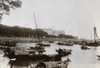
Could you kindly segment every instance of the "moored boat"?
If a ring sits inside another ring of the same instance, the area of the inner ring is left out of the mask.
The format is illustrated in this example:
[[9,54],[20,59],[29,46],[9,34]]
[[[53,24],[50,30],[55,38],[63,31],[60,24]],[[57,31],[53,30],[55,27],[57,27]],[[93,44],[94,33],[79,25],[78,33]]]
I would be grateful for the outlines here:
[[60,49],[60,48],[57,50],[55,51],[58,52],[59,55],[65,56],[71,54],[71,52],[72,50]]
[[100,59],[100,55],[97,55],[98,59],[99,61]]
[[52,57],[51,59],[48,60],[50,61],[40,60],[34,60],[36,61],[32,60],[27,59],[29,60],[25,59],[27,60],[20,60],[14,59],[16,60],[10,60],[8,64],[9,64],[11,68],[27,68],[25,67],[30,68],[67,68],[69,63],[71,62],[70,59],[65,60],[63,61],[59,60],[55,61],[57,60],[52,60],[52,58],[54,58],[53,59],[57,57]]
[[88,47],[83,45],[82,44],[81,49],[87,50],[91,49]]
[[51,45],[48,43],[44,43],[43,42],[35,44],[38,45],[45,47],[45,46],[49,47]]

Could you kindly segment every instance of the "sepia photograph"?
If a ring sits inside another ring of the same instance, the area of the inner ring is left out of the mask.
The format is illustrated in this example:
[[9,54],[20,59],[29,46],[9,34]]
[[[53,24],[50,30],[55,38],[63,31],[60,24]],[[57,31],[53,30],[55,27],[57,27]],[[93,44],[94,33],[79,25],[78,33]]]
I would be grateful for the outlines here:
[[0,68],[100,68],[100,0],[0,0]]

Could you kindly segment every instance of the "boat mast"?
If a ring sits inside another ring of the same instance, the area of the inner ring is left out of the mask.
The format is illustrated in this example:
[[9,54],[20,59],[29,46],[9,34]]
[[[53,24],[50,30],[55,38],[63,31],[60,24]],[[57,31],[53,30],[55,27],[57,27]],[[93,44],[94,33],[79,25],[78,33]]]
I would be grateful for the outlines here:
[[40,43],[40,41],[38,29],[35,16],[35,13],[33,12],[34,19],[36,28],[36,32],[38,40],[38,43]]
[[97,34],[96,27],[94,27],[94,41],[100,40],[100,39]]

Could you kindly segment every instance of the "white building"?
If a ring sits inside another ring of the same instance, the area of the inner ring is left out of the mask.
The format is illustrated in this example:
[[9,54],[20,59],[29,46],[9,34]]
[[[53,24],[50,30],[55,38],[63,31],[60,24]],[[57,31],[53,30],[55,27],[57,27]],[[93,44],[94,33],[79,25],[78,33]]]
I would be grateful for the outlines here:
[[46,29],[41,29],[46,32],[50,35],[54,35],[58,36],[60,34],[65,34],[64,30],[58,30]]

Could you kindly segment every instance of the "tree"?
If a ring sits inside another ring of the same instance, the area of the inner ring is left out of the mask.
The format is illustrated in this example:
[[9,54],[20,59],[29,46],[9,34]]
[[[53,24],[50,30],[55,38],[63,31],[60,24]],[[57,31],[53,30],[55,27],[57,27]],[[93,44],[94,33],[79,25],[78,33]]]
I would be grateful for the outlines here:
[[60,34],[59,33],[58,38],[65,38],[74,39],[75,37],[71,35]]
[[66,38],[66,35],[64,34],[59,34],[58,37],[61,38]]
[[22,2],[19,0],[0,0],[0,19],[2,19],[2,16],[5,14],[9,15],[10,9],[12,8],[13,9],[21,7]]
[[48,33],[43,31],[44,30],[39,29],[35,29],[27,28],[23,27],[15,26],[12,27],[0,24],[0,36],[13,37],[38,37],[42,38],[48,36]]

